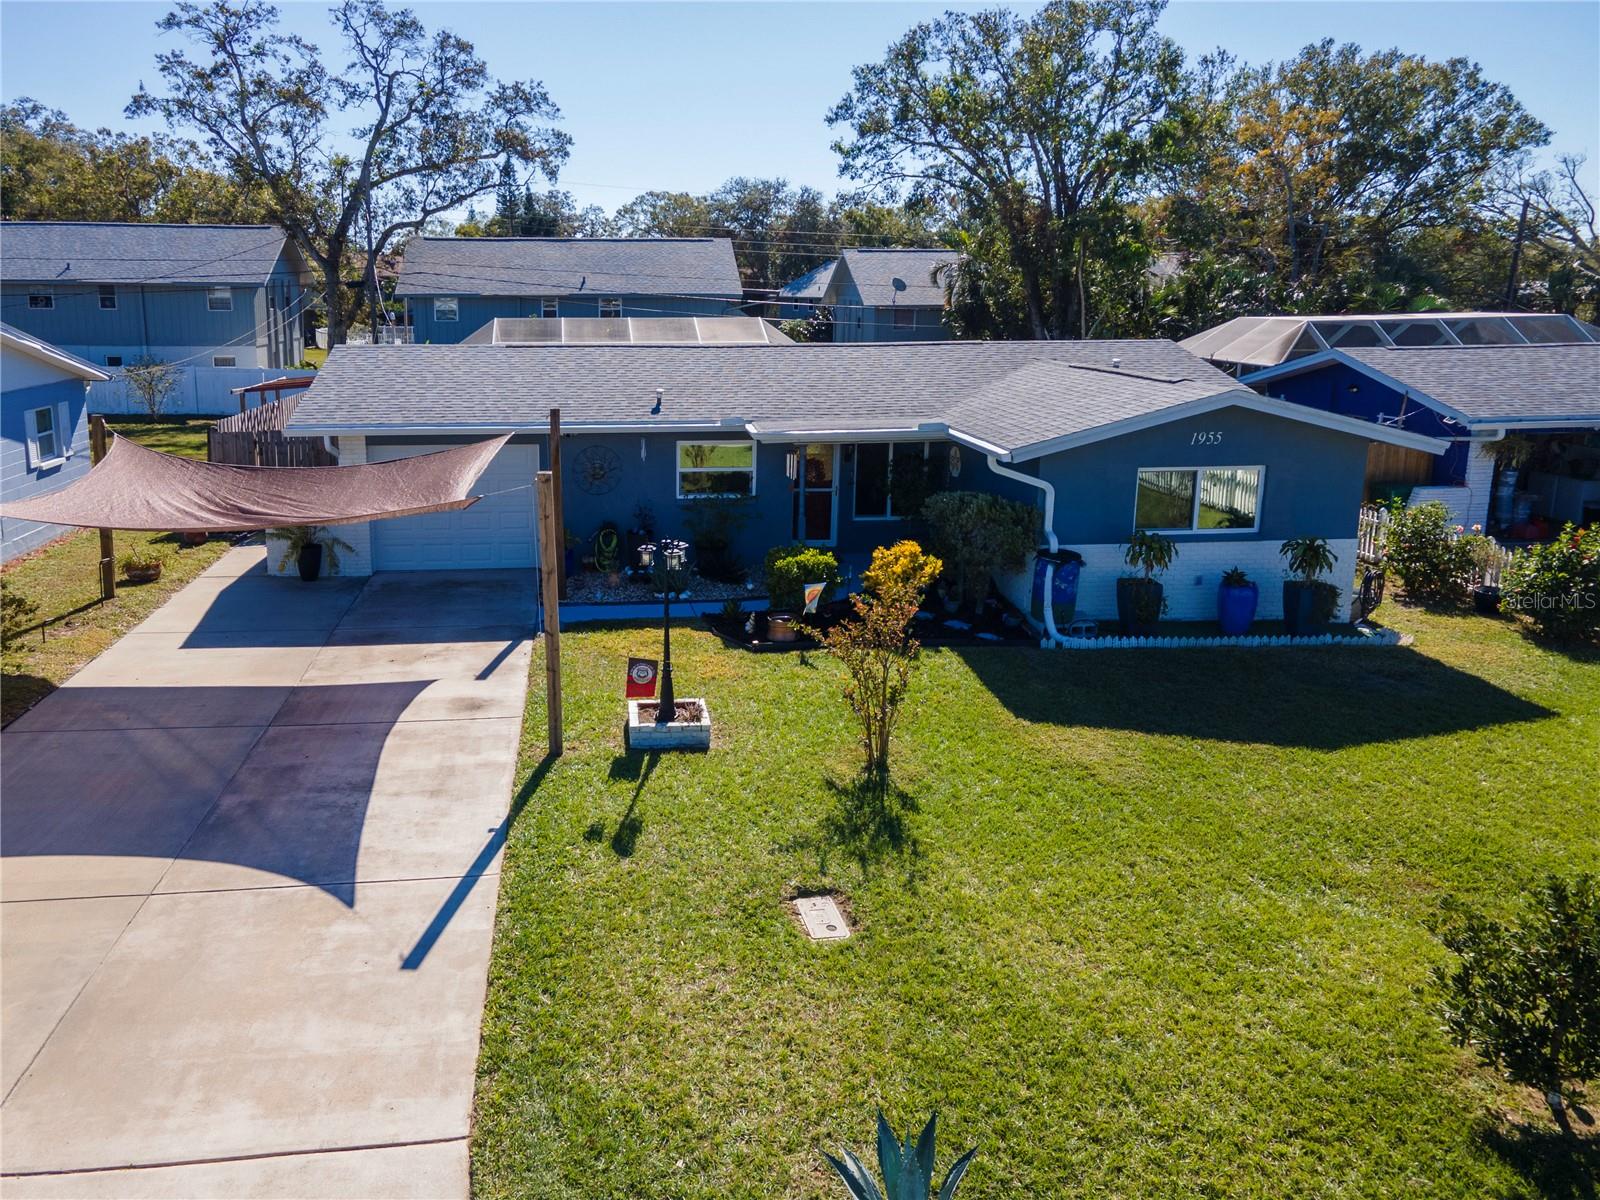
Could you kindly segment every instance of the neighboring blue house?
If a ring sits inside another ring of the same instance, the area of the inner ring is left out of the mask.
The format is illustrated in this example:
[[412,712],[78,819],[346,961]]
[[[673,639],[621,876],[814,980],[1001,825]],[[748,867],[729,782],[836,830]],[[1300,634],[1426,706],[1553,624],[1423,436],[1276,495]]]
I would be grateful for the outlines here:
[[283,231],[275,227],[81,222],[8,222],[0,226],[0,262],[5,322],[106,369],[113,381],[94,388],[90,406],[96,411],[139,411],[139,402],[118,376],[119,369],[145,357],[182,365],[183,375],[167,406],[174,413],[228,413],[236,403],[229,390],[298,366],[305,356],[305,311],[313,299],[304,262]]
[[[1450,449],[1439,457],[1375,448],[1369,468],[1369,490],[1409,489],[1411,502],[1440,499],[1463,525],[1477,524],[1518,541],[1553,535],[1568,521],[1580,525],[1600,523],[1600,342],[1571,340],[1552,344],[1489,344],[1416,347],[1345,347],[1323,350],[1242,375],[1240,381],[1269,396],[1446,441]],[[1507,437],[1523,452],[1515,463],[1499,462]],[[1583,337],[1598,332],[1580,322],[1570,322]],[[1555,318],[1532,318],[1547,321],[1552,332],[1564,331]]]
[[742,286],[731,241],[726,238],[591,239],[560,238],[417,238],[407,242],[394,296],[405,301],[413,343],[459,343],[496,317],[593,318],[722,315],[736,314],[742,299]]
[[948,249],[868,249],[845,249],[829,277],[823,293],[823,303],[832,308],[834,342],[889,342],[946,340],[950,335],[944,324],[945,294],[944,281],[935,277],[939,268],[957,261],[960,256]]
[[838,259],[831,259],[780,288],[776,298],[778,307],[777,315],[780,320],[806,319],[811,318],[824,303],[828,287],[838,263]]
[[[90,383],[108,380],[106,372],[8,324],[0,323],[0,501],[20,500],[56,488],[86,473],[90,467],[86,413],[86,390]],[[57,526],[0,518],[0,562],[39,546],[67,530]]]
[[536,559],[531,478],[548,457],[548,412],[561,408],[564,517],[569,531],[586,541],[605,521],[629,529],[642,505],[659,535],[692,536],[695,523],[731,501],[736,552],[754,569],[770,546],[805,540],[855,559],[916,529],[895,506],[894,473],[914,463],[937,487],[992,491],[1037,505],[1060,542],[1085,557],[1079,609],[1093,617],[1111,617],[1125,542],[1136,527],[1163,527],[1181,546],[1168,580],[1169,615],[1176,619],[1213,617],[1220,574],[1237,564],[1263,582],[1261,616],[1279,616],[1280,543],[1301,534],[1329,538],[1343,571],[1355,568],[1358,515],[1369,442],[1435,453],[1446,447],[1437,439],[1261,397],[1168,341],[945,342],[919,344],[346,346],[337,348],[299,403],[288,432],[335,437],[341,462],[390,460],[506,431],[515,435],[477,486],[485,498],[464,510],[343,527],[349,571],[529,566]]

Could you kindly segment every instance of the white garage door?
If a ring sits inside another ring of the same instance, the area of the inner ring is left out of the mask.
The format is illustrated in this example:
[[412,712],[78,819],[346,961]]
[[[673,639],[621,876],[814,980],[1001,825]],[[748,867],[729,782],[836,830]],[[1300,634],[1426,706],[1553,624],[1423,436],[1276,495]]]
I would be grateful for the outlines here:
[[[535,565],[535,525],[532,481],[537,467],[536,446],[508,444],[497,454],[471,491],[484,498],[466,509],[379,521],[372,523],[374,570],[399,570],[523,568]],[[368,461],[388,461],[450,447],[444,446],[370,446]]]

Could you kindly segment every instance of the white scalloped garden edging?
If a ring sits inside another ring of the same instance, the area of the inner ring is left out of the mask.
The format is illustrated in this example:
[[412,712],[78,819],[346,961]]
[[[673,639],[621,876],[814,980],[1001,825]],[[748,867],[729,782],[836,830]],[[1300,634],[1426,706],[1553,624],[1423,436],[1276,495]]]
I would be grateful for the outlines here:
[[1339,636],[1328,634],[1309,637],[1293,637],[1286,635],[1229,637],[1100,637],[1089,639],[1064,638],[1055,644],[1062,648],[1077,651],[1121,649],[1247,648],[1270,647],[1311,647],[1335,645],[1358,646],[1399,646],[1405,641],[1399,632],[1391,629],[1379,629],[1359,636]]

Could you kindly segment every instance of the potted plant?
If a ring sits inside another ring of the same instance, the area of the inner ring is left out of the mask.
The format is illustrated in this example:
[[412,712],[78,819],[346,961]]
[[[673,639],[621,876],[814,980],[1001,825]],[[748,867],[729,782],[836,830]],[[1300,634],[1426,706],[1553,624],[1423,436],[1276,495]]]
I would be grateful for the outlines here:
[[1305,536],[1282,542],[1279,553],[1287,560],[1289,569],[1297,578],[1285,579],[1282,591],[1285,628],[1289,636],[1314,636],[1327,630],[1337,608],[1340,591],[1334,584],[1319,577],[1332,569],[1338,559],[1324,538]]
[[1163,585],[1154,578],[1155,572],[1167,570],[1176,556],[1177,547],[1173,540],[1161,534],[1141,529],[1132,535],[1125,554],[1125,563],[1142,571],[1142,575],[1124,575],[1115,582],[1119,625],[1123,636],[1151,636],[1166,608]]
[[296,562],[301,581],[312,582],[319,578],[325,560],[330,574],[337,574],[340,566],[338,555],[340,550],[353,554],[354,547],[339,537],[327,533],[323,526],[293,526],[272,531],[285,540],[285,547],[278,564],[279,572],[286,571],[290,562]]
[[1460,539],[1471,567],[1473,581],[1472,594],[1474,607],[1477,612],[1484,615],[1494,615],[1499,612],[1502,596],[1500,587],[1486,582],[1502,564],[1503,554],[1495,542],[1481,532],[1481,526],[1474,524],[1472,533]]
[[1259,599],[1259,586],[1240,568],[1236,566],[1223,574],[1218,590],[1218,620],[1222,633],[1227,636],[1242,636],[1248,632],[1256,615]]
[[160,579],[164,566],[165,556],[155,549],[147,547],[127,552],[119,561],[119,566],[126,580],[131,583],[138,584],[152,583]]

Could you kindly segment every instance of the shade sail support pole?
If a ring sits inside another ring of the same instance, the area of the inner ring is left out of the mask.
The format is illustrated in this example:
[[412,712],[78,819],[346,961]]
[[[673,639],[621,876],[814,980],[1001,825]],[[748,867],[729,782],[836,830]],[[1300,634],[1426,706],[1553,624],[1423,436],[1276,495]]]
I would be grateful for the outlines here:
[[553,508],[557,539],[552,544],[559,598],[565,600],[568,596],[565,557],[566,552],[561,457],[560,408],[552,408],[549,415],[549,468],[553,478]]
[[[101,599],[105,601],[114,600],[116,593],[113,530],[101,526],[98,530],[99,542],[99,564]],[[90,421],[91,465],[98,464],[105,458],[107,451],[107,431],[103,415],[92,415]]]
[[539,577],[542,590],[543,630],[545,650],[547,718],[547,754],[555,758],[562,754],[564,742],[560,659],[559,598],[558,578],[550,556],[564,554],[564,544],[558,537],[558,526],[554,505],[555,486],[552,471],[539,471],[536,476],[536,497],[540,536]]

